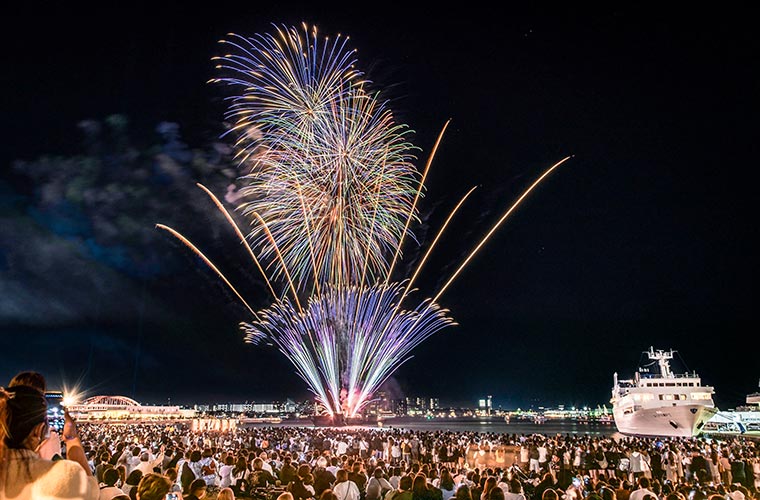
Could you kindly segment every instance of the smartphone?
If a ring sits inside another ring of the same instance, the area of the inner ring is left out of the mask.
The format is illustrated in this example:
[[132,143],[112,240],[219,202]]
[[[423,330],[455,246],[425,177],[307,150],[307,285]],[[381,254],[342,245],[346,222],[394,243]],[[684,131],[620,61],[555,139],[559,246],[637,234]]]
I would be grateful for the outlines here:
[[179,497],[177,493],[175,492],[171,492],[166,495],[166,500],[178,500]]
[[65,419],[64,418],[63,393],[58,391],[49,391],[45,393],[45,397],[48,407],[47,414],[48,420],[51,430],[54,430],[60,434],[63,429]]

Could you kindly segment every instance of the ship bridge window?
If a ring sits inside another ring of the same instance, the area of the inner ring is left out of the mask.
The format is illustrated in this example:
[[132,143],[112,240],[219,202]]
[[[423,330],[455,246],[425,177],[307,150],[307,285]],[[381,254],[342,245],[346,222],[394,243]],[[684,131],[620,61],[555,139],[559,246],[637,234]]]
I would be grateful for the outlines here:
[[652,400],[654,399],[654,395],[650,393],[638,393],[633,395],[634,400],[637,401],[643,401]]
[[668,387],[671,387],[675,386],[675,383],[671,382],[664,384]]

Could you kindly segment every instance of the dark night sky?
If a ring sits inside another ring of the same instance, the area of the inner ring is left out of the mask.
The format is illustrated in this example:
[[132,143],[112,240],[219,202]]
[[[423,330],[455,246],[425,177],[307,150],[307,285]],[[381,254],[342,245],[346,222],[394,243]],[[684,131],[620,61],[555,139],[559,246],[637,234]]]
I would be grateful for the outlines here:
[[[305,386],[276,350],[243,344],[236,325],[246,315],[205,268],[151,225],[164,220],[187,232],[240,282],[251,276],[243,253],[208,205],[195,215],[170,207],[181,196],[204,208],[202,192],[170,188],[129,213],[149,237],[125,241],[112,234],[117,246],[154,255],[152,271],[136,272],[129,252],[117,262],[104,258],[102,242],[58,225],[60,213],[39,212],[36,202],[44,191],[11,161],[83,154],[80,121],[124,114],[135,141],[150,139],[159,121],[176,122],[187,145],[199,149],[219,139],[223,109],[220,89],[205,83],[215,75],[210,58],[221,51],[216,41],[229,31],[248,35],[271,30],[271,23],[316,23],[323,34],[347,33],[358,50],[359,65],[391,100],[397,119],[415,129],[414,143],[422,149],[420,168],[445,120],[452,120],[432,168],[421,210],[425,226],[416,230],[425,248],[449,209],[470,186],[479,186],[463,216],[457,219],[417,286],[431,295],[514,198],[545,168],[569,154],[575,157],[549,178],[499,231],[441,300],[459,323],[423,344],[393,378],[394,391],[469,404],[489,393],[500,406],[607,403],[614,370],[630,376],[647,348],[674,349],[716,389],[716,402],[723,408],[739,405],[758,381],[754,287],[757,278],[754,170],[758,156],[757,43],[749,12],[722,10],[679,12],[628,6],[586,12],[505,7],[504,14],[468,3],[452,9],[375,6],[371,12],[346,6],[211,2],[198,9],[186,7],[89,11],[27,7],[25,12],[7,13],[3,45],[0,213],[0,381],[23,369],[39,369],[55,384],[80,380],[92,393],[120,393],[148,401],[172,400],[181,402],[306,397]],[[262,296],[259,283],[244,288],[249,296]],[[409,247],[408,270],[421,251]],[[83,227],[92,227],[87,215],[76,214]],[[47,187],[67,186],[65,174]]]

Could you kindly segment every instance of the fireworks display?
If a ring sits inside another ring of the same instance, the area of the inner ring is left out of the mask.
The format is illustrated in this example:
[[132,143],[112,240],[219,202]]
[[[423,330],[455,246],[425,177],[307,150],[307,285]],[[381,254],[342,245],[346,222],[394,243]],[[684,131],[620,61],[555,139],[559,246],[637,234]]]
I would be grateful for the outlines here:
[[240,323],[248,341],[272,343],[290,361],[328,415],[357,417],[383,382],[410,357],[414,347],[454,322],[437,302],[449,285],[531,190],[568,158],[549,168],[516,200],[481,240],[433,298],[406,305],[413,282],[450,221],[473,190],[467,192],[448,217],[409,280],[392,282],[392,273],[413,222],[428,170],[446,127],[441,132],[421,176],[412,163],[414,147],[407,139],[409,128],[394,121],[392,113],[355,68],[355,54],[344,37],[320,40],[316,30],[304,26],[302,31],[277,26],[276,35],[260,35],[247,39],[233,34],[221,42],[233,52],[216,59],[226,76],[213,80],[235,90],[226,117],[231,123],[230,134],[236,134],[237,160],[243,170],[238,210],[251,225],[246,235],[213,192],[201,186],[234,229],[274,296],[271,306],[255,312],[221,270],[178,231],[159,224],[199,256],[212,269],[251,312],[252,320]]

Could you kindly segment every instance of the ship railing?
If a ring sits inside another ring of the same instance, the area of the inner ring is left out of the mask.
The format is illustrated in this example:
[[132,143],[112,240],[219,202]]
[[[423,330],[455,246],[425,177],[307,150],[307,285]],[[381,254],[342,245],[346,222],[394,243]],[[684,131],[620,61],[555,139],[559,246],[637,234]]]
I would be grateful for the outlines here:
[[666,377],[660,374],[650,373],[640,373],[640,377],[648,379],[655,378],[674,378],[678,379],[687,378],[699,378],[699,375],[695,372],[691,372],[693,373],[675,374],[671,373],[670,376]]

